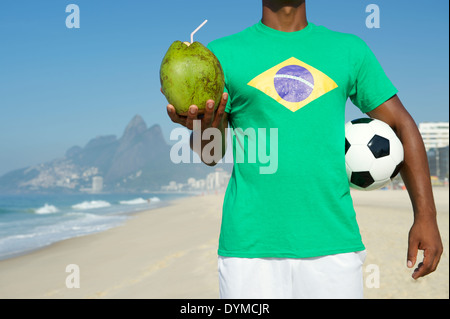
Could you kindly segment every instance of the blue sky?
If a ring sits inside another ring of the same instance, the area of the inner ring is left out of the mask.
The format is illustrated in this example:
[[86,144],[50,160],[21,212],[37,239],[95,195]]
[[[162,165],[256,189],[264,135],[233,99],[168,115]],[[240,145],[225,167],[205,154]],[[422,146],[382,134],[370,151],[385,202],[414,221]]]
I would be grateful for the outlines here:
[[[214,39],[238,32],[261,19],[261,0],[174,0],[170,1],[124,0],[107,1],[103,0],[42,0],[0,1],[0,175],[8,171],[62,157],[67,149],[75,145],[83,146],[93,137],[112,134],[120,136],[133,115],[140,114],[149,125],[160,124],[168,141],[170,130],[176,127],[167,117],[165,107],[167,103],[159,91],[159,65],[168,47],[175,40],[187,41],[191,32],[206,19],[210,20],[197,35],[196,40],[206,44]],[[448,121],[449,50],[448,1],[440,0],[417,1],[390,0],[307,0],[308,21],[338,31],[356,34],[365,40],[373,50],[390,78],[400,91],[399,96],[416,121]],[[367,5],[373,3],[379,5],[381,16],[381,29],[368,29],[365,25]],[[80,7],[80,29],[66,29],[66,6],[72,3]],[[358,117],[362,114],[353,105],[348,104],[347,120]]]

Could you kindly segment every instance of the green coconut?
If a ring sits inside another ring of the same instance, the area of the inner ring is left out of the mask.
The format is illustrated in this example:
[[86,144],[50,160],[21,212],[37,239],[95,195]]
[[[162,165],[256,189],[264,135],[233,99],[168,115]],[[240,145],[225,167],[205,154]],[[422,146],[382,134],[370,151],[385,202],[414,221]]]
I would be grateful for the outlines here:
[[179,115],[187,116],[190,105],[197,105],[200,114],[203,114],[208,100],[214,100],[216,109],[218,107],[224,90],[224,75],[223,70],[216,56],[212,52],[199,42],[190,43],[188,42],[175,41],[168,50],[162,62],[160,70],[160,78],[162,90],[169,103],[173,105]]

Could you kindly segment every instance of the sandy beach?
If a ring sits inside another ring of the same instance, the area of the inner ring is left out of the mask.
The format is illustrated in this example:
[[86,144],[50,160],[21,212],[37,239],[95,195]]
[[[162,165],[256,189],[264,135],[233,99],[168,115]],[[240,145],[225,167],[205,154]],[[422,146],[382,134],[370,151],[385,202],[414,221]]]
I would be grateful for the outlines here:
[[[217,259],[217,248],[223,199],[223,194],[184,198],[174,201],[172,205],[136,214],[123,225],[100,233],[66,240],[22,256],[0,261],[0,298],[212,298],[218,298]],[[444,247],[444,251],[438,271],[415,282],[411,277],[411,270],[406,267],[407,237],[413,218],[410,201],[406,191],[394,191],[352,192],[358,220],[368,255],[364,266],[365,274],[365,297],[369,299],[402,298],[449,298],[449,203],[448,188],[436,188],[434,192],[438,213],[438,220]],[[66,271],[66,267],[73,264],[78,265],[80,288],[67,288],[66,277],[74,275]]]

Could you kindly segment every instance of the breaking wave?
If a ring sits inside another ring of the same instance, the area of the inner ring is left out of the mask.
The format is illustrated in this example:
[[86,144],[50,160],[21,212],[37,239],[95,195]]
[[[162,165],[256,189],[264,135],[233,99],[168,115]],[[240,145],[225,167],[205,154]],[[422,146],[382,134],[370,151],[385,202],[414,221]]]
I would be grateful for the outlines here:
[[35,211],[36,214],[47,214],[58,213],[59,211],[56,206],[50,205],[46,203],[44,206],[37,209]]
[[85,201],[83,202],[72,206],[73,209],[78,210],[85,210],[99,208],[110,207],[111,205],[109,202],[105,201],[97,200],[99,201]]

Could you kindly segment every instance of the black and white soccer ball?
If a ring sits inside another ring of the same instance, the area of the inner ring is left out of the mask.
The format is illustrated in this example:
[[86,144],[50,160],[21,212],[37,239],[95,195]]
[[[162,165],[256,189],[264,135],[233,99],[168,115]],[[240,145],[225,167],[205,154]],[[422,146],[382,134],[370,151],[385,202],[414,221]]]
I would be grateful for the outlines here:
[[360,190],[368,191],[378,189],[383,187],[391,181],[399,172],[404,159],[404,151],[402,143],[389,125],[382,121],[369,118],[360,118],[347,123],[345,127],[345,157],[347,174],[351,187]]

